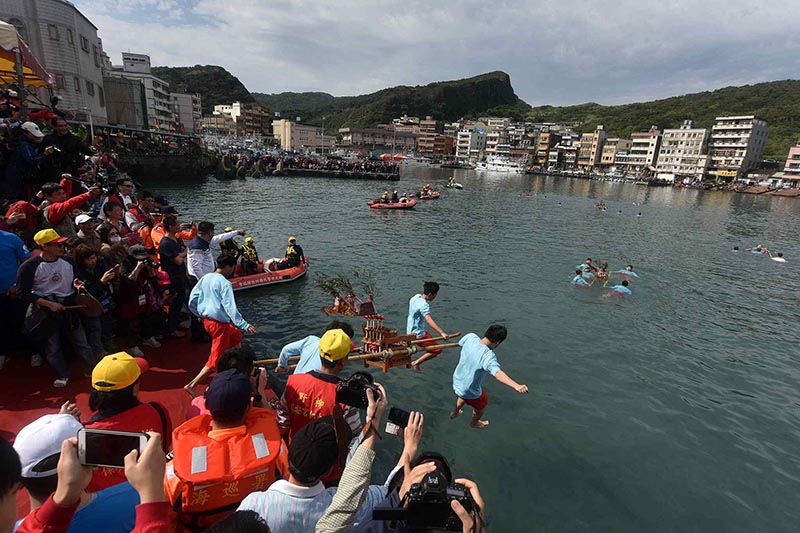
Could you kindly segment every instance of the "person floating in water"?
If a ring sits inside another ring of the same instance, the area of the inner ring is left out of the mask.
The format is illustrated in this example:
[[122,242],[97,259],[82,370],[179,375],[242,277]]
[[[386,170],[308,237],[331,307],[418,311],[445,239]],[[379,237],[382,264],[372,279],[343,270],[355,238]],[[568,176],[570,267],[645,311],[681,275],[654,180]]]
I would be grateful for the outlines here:
[[606,297],[611,296],[624,296],[633,294],[628,287],[629,283],[627,280],[623,280],[621,283],[610,288],[610,291],[605,295]]
[[772,257],[771,251],[760,243],[756,247],[746,249],[753,255],[766,255]]
[[783,253],[778,252],[776,257],[771,257],[772,260],[779,263],[785,263],[786,261],[784,257],[783,258]]
[[580,269],[575,269],[576,276],[572,279],[571,284],[575,287],[590,288],[594,280],[588,281],[584,278],[584,272]]
[[622,270],[617,271],[613,273],[615,276],[629,279],[633,277],[639,278],[638,274],[633,271],[633,266],[629,264]]
[[586,258],[583,263],[577,266],[576,268],[584,271],[595,272],[599,269],[592,264],[592,259],[590,258]]
[[596,275],[597,280],[603,281],[605,286],[609,279],[609,275],[607,271],[607,263],[602,263]]

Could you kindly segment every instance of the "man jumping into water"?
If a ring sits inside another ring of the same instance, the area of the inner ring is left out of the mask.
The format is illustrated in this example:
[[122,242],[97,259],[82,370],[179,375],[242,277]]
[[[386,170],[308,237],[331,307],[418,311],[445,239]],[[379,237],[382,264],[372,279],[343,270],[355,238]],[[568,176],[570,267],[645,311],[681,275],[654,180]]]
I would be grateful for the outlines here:
[[457,397],[456,405],[449,418],[453,419],[461,415],[465,404],[473,408],[473,415],[469,426],[478,429],[483,429],[489,426],[489,420],[480,420],[489,402],[487,394],[482,388],[482,382],[487,374],[491,374],[500,382],[523,394],[528,392],[527,385],[517,383],[501,369],[494,350],[504,341],[507,335],[507,330],[503,325],[495,324],[489,327],[481,339],[474,332],[466,335],[458,342],[462,347],[459,362],[453,374],[453,389]]
[[[432,338],[431,334],[425,330],[426,324],[439,333],[445,339],[449,336],[443,329],[439,327],[430,314],[430,303],[437,297],[439,289],[438,283],[434,282],[425,282],[423,288],[423,294],[417,294],[410,299],[407,323],[407,334],[415,334],[417,339]],[[443,350],[430,350],[412,362],[412,366],[416,372],[421,373],[420,365],[424,362],[439,355]],[[432,340],[431,342],[421,343],[420,346],[434,346],[438,343]]]

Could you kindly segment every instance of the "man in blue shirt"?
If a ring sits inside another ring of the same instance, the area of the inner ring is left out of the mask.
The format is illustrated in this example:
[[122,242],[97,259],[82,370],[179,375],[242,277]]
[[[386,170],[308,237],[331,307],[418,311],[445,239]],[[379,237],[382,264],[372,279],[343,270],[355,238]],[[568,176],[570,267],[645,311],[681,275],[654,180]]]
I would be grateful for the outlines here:
[[[407,334],[412,334],[416,335],[417,339],[432,338],[432,336],[425,328],[426,324],[439,333],[439,335],[446,339],[448,335],[443,329],[439,327],[430,314],[430,303],[437,297],[439,289],[438,283],[434,282],[425,282],[423,288],[423,294],[417,294],[410,299],[407,323]],[[421,373],[420,365],[427,360],[438,356],[442,350],[430,350],[411,363],[416,372]],[[419,344],[424,347],[437,345],[437,341],[432,341]]]
[[29,257],[29,252],[20,238],[15,234],[0,230],[0,331],[4,340],[0,345],[0,370],[6,362],[7,352],[11,347],[11,340],[19,336],[19,331],[22,325],[21,317],[25,315],[25,303],[8,296],[16,281],[17,271],[20,263]]
[[639,277],[638,274],[633,271],[633,266],[629,264],[623,269],[613,273],[618,277],[629,279],[633,277]]
[[217,360],[227,349],[238,346],[242,339],[242,331],[255,334],[256,328],[244,320],[237,308],[232,287],[228,279],[232,276],[236,266],[236,259],[229,256],[219,256],[215,272],[203,276],[192,290],[189,299],[189,309],[196,316],[202,319],[206,330],[212,338],[211,352],[206,364],[194,379],[184,387],[194,398],[196,385],[214,372]]
[[450,416],[451,420],[462,414],[462,409],[465,404],[473,407],[473,416],[470,422],[471,427],[481,429],[488,427],[490,421],[481,418],[489,402],[488,397],[482,387],[483,380],[487,374],[491,374],[499,381],[520,393],[528,393],[528,387],[517,383],[502,370],[493,350],[503,342],[507,335],[507,330],[503,325],[495,324],[489,327],[481,339],[474,332],[466,335],[458,342],[462,347],[459,362],[453,374],[453,388],[457,397],[456,406]]
[[611,287],[609,293],[606,294],[606,296],[618,296],[620,297],[633,294],[628,287],[628,283],[629,284],[627,280],[622,280],[621,284]]
[[583,275],[583,271],[577,268],[576,272],[576,276],[572,279],[571,284],[576,287],[588,288],[592,286],[593,278],[591,282],[587,282]]
[[[301,356],[293,373],[296,374],[302,374],[307,373],[313,370],[320,371],[321,365],[319,347],[320,337],[312,335],[286,345],[281,350],[277,366],[275,370],[278,373],[288,373],[289,358],[295,356]],[[342,329],[352,340],[354,333],[353,328],[347,323],[340,321],[333,321],[326,327],[326,331],[337,329]]]

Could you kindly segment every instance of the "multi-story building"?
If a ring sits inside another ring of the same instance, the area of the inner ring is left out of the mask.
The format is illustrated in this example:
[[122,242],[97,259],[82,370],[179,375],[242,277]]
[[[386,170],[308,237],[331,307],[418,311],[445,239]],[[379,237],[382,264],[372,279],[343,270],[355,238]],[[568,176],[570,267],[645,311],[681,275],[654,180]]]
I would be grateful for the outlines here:
[[329,135],[324,135],[321,128],[315,126],[305,125],[285,119],[280,119],[272,122],[274,140],[280,144],[281,149],[289,151],[329,152],[336,138]]
[[118,77],[140,81],[144,87],[146,100],[149,129],[170,131],[176,129],[175,120],[169,83],[152,74],[149,55],[126,52],[122,52],[123,66],[115,66],[107,73],[108,77]]
[[790,148],[784,168],[784,175],[800,179],[800,142],[799,140],[795,146]]
[[627,172],[635,174],[646,174],[654,172],[661,142],[661,132],[656,126],[652,126],[647,132],[639,132],[631,134],[631,144],[626,157],[620,160],[626,167]]
[[213,116],[227,116],[235,123],[237,133],[242,134],[270,135],[270,123],[271,115],[265,108],[257,104],[250,104],[238,102],[230,104],[214,105]]
[[623,139],[616,137],[612,138],[608,138],[603,147],[599,165],[603,167],[611,167],[617,165],[617,154],[621,152],[627,152],[631,146],[631,141],[627,139]]
[[394,130],[392,125],[387,125],[387,128],[368,128],[364,129],[348,128],[340,128],[338,131],[341,139],[337,146],[349,148],[363,148],[375,150],[381,149],[389,151],[393,148],[395,153],[415,150],[417,145],[416,141],[418,134],[407,131]]
[[471,131],[463,130],[458,132],[456,142],[456,157],[459,161],[466,162],[475,162],[479,160],[486,147],[486,136],[483,128],[477,127]]
[[753,115],[717,117],[716,122],[712,129],[709,142],[709,160],[708,173],[709,177],[725,181],[730,181],[742,177],[750,170],[757,168],[761,162],[765,149],[768,136],[768,127],[766,121]]
[[199,94],[171,93],[172,105],[176,118],[176,122],[180,131],[188,134],[199,133],[203,125],[202,116],[201,98]]
[[144,87],[139,80],[106,76],[104,80],[106,99],[107,124],[136,129],[148,129],[147,102]]
[[606,133],[602,125],[598,125],[593,133],[584,133],[581,137],[578,156],[578,165],[582,170],[590,171],[599,165],[602,154],[603,147],[606,139]]
[[73,113],[78,120],[86,120],[90,112],[94,123],[107,124],[106,98],[103,81],[104,54],[97,27],[68,0],[0,0],[0,19],[13,25],[41,64],[54,78],[54,92],[63,99],[58,106],[61,110]]
[[708,143],[708,130],[704,128],[695,128],[692,120],[685,120],[679,129],[668,129],[664,130],[656,164],[656,168],[659,173],[671,173],[677,177],[701,179],[705,174],[708,163],[707,149]]
[[232,135],[236,133],[236,124],[233,120],[230,115],[220,114],[214,115],[207,115],[203,117],[202,122],[204,130],[209,133]]
[[539,133],[536,147],[535,160],[534,158],[535,164],[541,167],[548,165],[549,161],[549,152],[560,142],[561,138],[559,134],[544,130]]

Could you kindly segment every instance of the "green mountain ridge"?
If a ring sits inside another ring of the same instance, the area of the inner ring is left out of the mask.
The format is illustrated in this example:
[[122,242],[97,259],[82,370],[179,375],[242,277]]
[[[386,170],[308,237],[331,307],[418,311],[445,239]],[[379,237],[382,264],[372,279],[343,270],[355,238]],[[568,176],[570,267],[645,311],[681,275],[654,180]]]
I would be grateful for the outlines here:
[[284,118],[300,117],[304,123],[319,124],[325,116],[326,131],[334,131],[340,127],[367,127],[386,122],[404,114],[423,117],[429,115],[441,120],[456,120],[463,117],[476,117],[483,114],[501,114],[521,118],[531,108],[517,97],[511,84],[509,75],[504,72],[496,71],[465,79],[432,83],[422,86],[400,86],[384,89],[367,95],[337,97],[321,92],[303,93],[286,92],[275,94],[253,93],[256,100],[273,111],[280,112]]
[[579,122],[581,131],[591,131],[600,123],[610,135],[625,137],[634,132],[648,129],[652,124],[663,128],[678,128],[685,119],[692,119],[697,127],[711,128],[717,116],[753,114],[767,121],[770,130],[765,155],[769,159],[785,159],[789,149],[800,137],[800,80],[781,80],[737,87],[730,87],[647,102],[611,106],[589,103],[563,107],[545,106],[532,107],[526,118],[538,122]]
[[255,101],[253,97],[241,81],[221,66],[209,65],[197,65],[189,67],[152,67],[152,73],[170,84],[170,90],[174,92],[200,93],[203,114],[210,114],[213,110],[214,105],[227,104],[237,101],[245,103],[251,103]]

